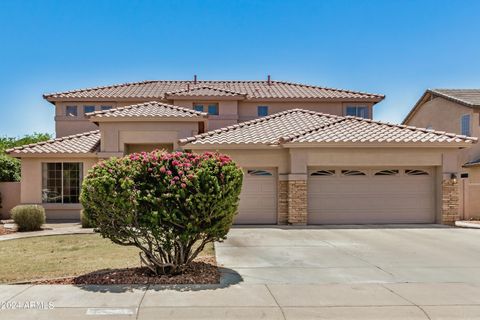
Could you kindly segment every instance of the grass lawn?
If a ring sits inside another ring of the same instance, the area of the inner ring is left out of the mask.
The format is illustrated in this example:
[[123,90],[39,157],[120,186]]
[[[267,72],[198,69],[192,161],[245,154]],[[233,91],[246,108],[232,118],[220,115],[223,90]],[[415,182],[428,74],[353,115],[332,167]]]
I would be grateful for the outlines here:
[[[126,247],[117,245],[97,234],[78,235],[44,236],[14,240],[0,241],[0,283],[7,283],[68,276],[75,276],[102,269],[136,267],[140,266],[138,249],[131,247]],[[200,255],[215,255],[212,243]]]

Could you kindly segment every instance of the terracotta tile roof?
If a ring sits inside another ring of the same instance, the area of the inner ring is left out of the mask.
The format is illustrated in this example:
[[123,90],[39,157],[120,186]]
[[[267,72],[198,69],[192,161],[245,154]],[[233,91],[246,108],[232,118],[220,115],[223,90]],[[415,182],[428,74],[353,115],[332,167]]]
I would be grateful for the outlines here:
[[174,92],[168,92],[164,95],[169,96],[180,96],[184,97],[197,96],[232,96],[230,97],[237,96],[246,95],[246,93],[242,93],[224,89],[220,88],[216,88],[208,86],[201,86],[197,87],[179,90]]
[[143,82],[128,83],[75,90],[70,91],[45,94],[44,98],[50,101],[68,99],[164,99],[166,94],[189,89],[195,90],[206,87],[237,93],[246,94],[247,99],[289,98],[304,99],[322,99],[353,100],[380,101],[385,97],[382,95],[339,89],[322,87],[281,81],[199,81],[195,83],[191,81],[141,81]]
[[264,144],[271,145],[289,143],[423,143],[447,143],[451,142],[464,143],[476,142],[476,138],[469,137],[431,130],[387,123],[349,116],[345,117],[325,114],[317,112],[298,109],[293,109],[269,116],[242,123],[180,140],[182,144],[204,145],[215,144]]
[[86,116],[98,118],[120,118],[143,117],[151,117],[174,118],[200,118],[207,117],[207,113],[203,112],[199,112],[191,109],[172,105],[154,101],[143,103],[107,110],[88,113]]
[[432,93],[457,102],[464,105],[475,107],[480,107],[480,89],[429,89],[428,91]]
[[94,153],[99,150],[100,142],[100,131],[98,130],[64,137],[50,140],[43,142],[21,146],[6,150],[7,153],[13,156],[25,154],[79,154]]

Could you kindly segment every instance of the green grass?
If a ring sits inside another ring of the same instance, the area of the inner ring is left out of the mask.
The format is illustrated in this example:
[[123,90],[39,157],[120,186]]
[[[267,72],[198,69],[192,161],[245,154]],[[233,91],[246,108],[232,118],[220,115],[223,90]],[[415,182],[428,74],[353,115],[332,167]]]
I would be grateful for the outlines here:
[[[8,283],[69,276],[75,276],[102,269],[115,268],[135,267],[140,266],[137,248],[117,245],[97,234],[79,235],[46,236],[14,240],[0,241],[0,283]],[[213,255],[215,251],[211,243],[200,255]]]

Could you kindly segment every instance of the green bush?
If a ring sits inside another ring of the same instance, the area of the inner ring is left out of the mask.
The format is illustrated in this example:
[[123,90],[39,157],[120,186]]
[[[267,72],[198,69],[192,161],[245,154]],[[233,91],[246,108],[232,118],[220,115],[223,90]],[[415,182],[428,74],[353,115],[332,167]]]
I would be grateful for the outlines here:
[[18,159],[8,156],[4,155],[0,155],[0,182],[9,182],[20,181],[20,162]]
[[156,274],[173,274],[182,272],[189,263],[202,251],[205,245],[211,242],[225,239],[237,211],[243,176],[242,172],[228,156],[215,153],[198,154],[177,152],[169,153],[154,151],[150,153],[133,154],[122,158],[114,158],[101,162],[93,167],[83,182],[81,197],[81,202],[88,217],[92,219],[101,235],[120,245],[139,247],[141,261]]
[[94,228],[96,227],[94,221],[92,221],[85,212],[86,211],[82,210],[81,211],[80,215],[82,228]]
[[18,231],[33,231],[40,230],[42,225],[45,223],[45,211],[43,207],[39,205],[18,205],[11,210],[11,216],[14,221],[18,227]]

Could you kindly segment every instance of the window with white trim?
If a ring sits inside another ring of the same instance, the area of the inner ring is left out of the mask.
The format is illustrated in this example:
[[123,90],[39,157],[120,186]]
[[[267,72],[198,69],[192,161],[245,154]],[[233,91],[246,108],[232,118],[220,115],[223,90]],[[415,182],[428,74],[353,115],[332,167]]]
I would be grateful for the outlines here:
[[83,108],[84,110],[84,114],[94,112],[95,110],[95,106],[91,105],[84,105]]
[[369,110],[367,106],[356,106],[350,105],[346,107],[346,115],[348,116],[352,116],[364,118],[369,118]]
[[461,116],[461,134],[464,135],[469,136],[471,135],[471,131],[470,126],[471,118],[469,114],[468,114]]
[[42,203],[79,203],[79,199],[82,177],[83,179],[83,163],[67,162],[64,163],[58,162],[52,163],[42,163]]

